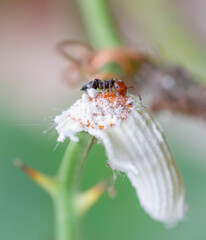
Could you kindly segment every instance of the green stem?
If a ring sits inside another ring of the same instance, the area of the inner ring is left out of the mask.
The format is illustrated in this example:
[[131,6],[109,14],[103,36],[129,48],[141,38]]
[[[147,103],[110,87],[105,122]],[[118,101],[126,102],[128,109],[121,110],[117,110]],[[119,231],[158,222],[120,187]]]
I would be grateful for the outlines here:
[[[79,221],[77,205],[77,198],[79,186],[79,179],[82,166],[90,148],[93,142],[93,137],[85,133],[79,133],[79,142],[70,142],[62,161],[59,170],[57,177],[58,186],[57,193],[54,197],[54,202],[56,213],[56,217],[57,235],[56,240],[74,240],[78,239],[78,229]],[[96,48],[107,48],[121,45],[121,42],[114,29],[109,14],[106,2],[103,0],[78,0],[80,9],[91,41]],[[121,75],[121,71],[120,66],[111,63],[100,70],[103,72],[114,72]]]
[[56,229],[57,233],[56,240],[74,240],[78,239],[78,222],[77,199],[79,184],[79,180],[82,166],[85,160],[92,145],[93,141],[93,137],[85,132],[81,132],[83,133],[78,134],[79,142],[74,142],[70,141],[70,142],[63,158],[57,176],[58,187],[57,192],[54,197],[54,202],[56,213]]
[[121,41],[113,25],[112,20],[109,13],[107,4],[107,0],[76,0],[79,4],[79,8],[87,30],[90,40],[94,47],[99,49],[106,48],[115,47],[121,45]]

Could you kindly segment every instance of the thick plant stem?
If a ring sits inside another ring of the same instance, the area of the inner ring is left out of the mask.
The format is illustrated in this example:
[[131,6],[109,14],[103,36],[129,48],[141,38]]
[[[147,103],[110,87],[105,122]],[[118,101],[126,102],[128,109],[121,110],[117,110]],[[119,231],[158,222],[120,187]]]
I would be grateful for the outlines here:
[[113,26],[111,17],[108,10],[107,4],[107,0],[77,0],[82,18],[83,18],[88,35],[93,46],[94,47],[99,49],[115,47],[121,45],[121,41],[120,38],[115,30]]
[[77,198],[79,183],[79,181],[82,165],[88,154],[93,142],[93,137],[85,132],[81,132],[83,133],[78,134],[79,142],[70,142],[68,147],[62,160],[57,177],[57,193],[54,197],[54,202],[56,213],[56,240],[74,240],[78,239],[78,213]]

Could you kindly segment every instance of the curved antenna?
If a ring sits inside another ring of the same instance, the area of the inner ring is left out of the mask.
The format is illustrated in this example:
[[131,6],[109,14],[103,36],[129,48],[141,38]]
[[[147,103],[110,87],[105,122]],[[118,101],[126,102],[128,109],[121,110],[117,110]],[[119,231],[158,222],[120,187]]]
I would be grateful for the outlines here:
[[137,90],[134,86],[131,86],[126,89],[129,89],[133,88],[135,90],[135,94],[138,95],[138,96],[140,100],[141,101],[142,101],[142,97],[141,96]]

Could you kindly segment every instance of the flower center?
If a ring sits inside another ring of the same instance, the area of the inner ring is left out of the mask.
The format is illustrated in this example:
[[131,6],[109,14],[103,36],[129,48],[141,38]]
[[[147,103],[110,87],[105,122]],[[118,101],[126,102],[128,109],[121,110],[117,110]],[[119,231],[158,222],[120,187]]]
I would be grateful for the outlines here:
[[127,118],[128,115],[132,109],[133,104],[133,100],[131,97],[127,96],[118,95],[118,93],[109,90],[107,91],[99,92],[95,91],[95,93],[90,91],[86,94],[83,94],[81,99],[79,100],[70,108],[68,113],[70,118],[74,120],[79,122],[82,126],[91,128],[96,129],[105,129],[112,126],[120,124],[121,121]]

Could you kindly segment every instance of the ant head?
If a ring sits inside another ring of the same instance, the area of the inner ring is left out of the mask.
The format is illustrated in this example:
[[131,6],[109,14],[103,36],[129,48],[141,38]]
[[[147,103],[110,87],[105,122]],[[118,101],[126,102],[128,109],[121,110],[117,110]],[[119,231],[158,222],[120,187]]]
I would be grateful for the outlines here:
[[114,79],[115,83],[114,81],[114,87],[116,91],[118,91],[120,87],[119,86],[119,81],[120,81],[122,80]]
[[119,80],[115,79],[114,86],[115,90],[121,95],[126,95],[127,90],[127,86],[125,84],[122,80]]

